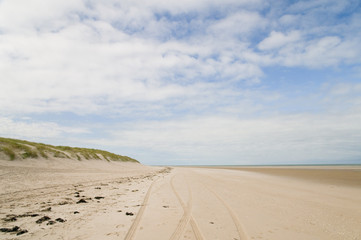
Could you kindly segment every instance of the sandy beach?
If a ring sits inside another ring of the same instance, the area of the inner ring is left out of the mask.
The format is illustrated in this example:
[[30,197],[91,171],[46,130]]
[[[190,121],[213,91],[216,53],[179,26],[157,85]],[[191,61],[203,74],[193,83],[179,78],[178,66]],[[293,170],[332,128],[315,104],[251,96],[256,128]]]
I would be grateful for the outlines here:
[[70,160],[54,161],[35,160],[31,161],[0,161],[0,178],[1,182],[0,199],[1,239],[137,239],[141,240],[156,239],[228,239],[232,240],[261,239],[361,239],[361,206],[360,167],[256,168],[230,168],[150,167],[134,163],[110,163],[102,161],[75,162]]

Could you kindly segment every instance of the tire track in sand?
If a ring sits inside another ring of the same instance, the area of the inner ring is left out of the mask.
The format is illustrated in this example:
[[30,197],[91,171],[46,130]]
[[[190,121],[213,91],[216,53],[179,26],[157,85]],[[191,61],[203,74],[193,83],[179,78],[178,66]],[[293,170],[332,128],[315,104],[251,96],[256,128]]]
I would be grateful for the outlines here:
[[181,237],[185,230],[189,222],[191,225],[192,229],[195,236],[197,240],[203,240],[204,238],[196,222],[193,217],[191,212],[192,208],[192,203],[193,203],[192,199],[192,195],[188,181],[186,181],[187,185],[188,193],[188,202],[186,206],[184,202],[183,202],[181,198],[174,185],[174,180],[175,176],[173,176],[171,180],[171,186],[173,191],[181,205],[184,211],[184,213],[178,224],[176,229],[173,233],[170,239],[171,240],[177,240]]
[[124,239],[125,240],[130,240],[134,238],[136,231],[138,227],[143,214],[145,209],[145,207],[149,199],[152,187],[153,187],[156,181],[153,181],[148,190],[142,204],[140,209],[137,214],[137,215],[127,233]]
[[244,230],[244,228],[240,222],[240,221],[235,213],[232,209],[222,197],[213,190],[206,185],[203,181],[200,181],[209,191],[215,195],[218,200],[222,203],[227,210],[230,215],[237,230],[239,236],[241,240],[248,240],[249,238]]
[[191,214],[191,218],[190,221],[193,232],[195,235],[196,239],[201,240],[203,240],[204,239],[203,235],[200,231],[198,225],[194,219],[192,215]]

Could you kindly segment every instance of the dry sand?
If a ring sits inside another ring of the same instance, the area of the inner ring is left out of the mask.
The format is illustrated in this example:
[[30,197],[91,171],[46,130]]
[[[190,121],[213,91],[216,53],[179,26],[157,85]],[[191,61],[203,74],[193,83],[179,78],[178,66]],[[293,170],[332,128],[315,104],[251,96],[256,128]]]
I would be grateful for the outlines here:
[[[16,226],[29,231],[21,235],[16,235],[20,230],[13,232],[0,232],[0,239],[135,239],[146,240],[177,239],[219,239],[223,240],[268,239],[361,239],[361,188],[359,183],[361,171],[360,167],[346,168],[261,168],[245,169],[187,168],[175,167],[171,169],[148,167],[137,164],[107,163],[98,161],[75,163],[70,161],[65,163],[36,161],[32,163],[0,161],[0,177],[1,181],[0,202],[0,227],[10,229]],[[41,223],[35,222],[45,216],[51,218]],[[83,198],[87,203],[76,203]]]
[[[123,239],[132,223],[152,182],[166,174],[163,168],[149,167],[134,163],[109,162],[96,160],[92,161],[81,161],[62,159],[40,160],[29,159],[21,161],[0,161],[0,228],[11,230],[17,226],[18,230],[11,232],[0,232],[0,239]],[[49,217],[49,220],[39,221],[43,217]],[[23,229],[29,232],[18,235]]]

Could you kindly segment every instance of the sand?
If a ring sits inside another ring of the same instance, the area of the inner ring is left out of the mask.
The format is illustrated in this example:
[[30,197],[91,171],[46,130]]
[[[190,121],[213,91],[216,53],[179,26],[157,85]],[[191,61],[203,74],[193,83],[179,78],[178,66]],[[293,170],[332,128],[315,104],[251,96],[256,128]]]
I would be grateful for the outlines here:
[[[143,240],[174,239],[296,239],[361,239],[361,188],[359,183],[361,167],[340,167],[324,168],[320,167],[296,168],[236,168],[228,169],[216,168],[148,167],[137,164],[108,163],[97,161],[82,163],[67,162],[67,164],[49,161],[45,164],[40,161],[29,164],[0,161],[0,177],[1,181],[0,202],[0,227],[9,229],[18,226],[15,232],[0,232],[0,239],[139,239]],[[51,219],[39,222],[45,215]],[[21,230],[28,230],[20,236]],[[78,203],[82,198],[86,203]]]
[[[0,239],[122,239],[128,231],[152,182],[166,174],[167,170],[163,168],[149,167],[134,163],[123,163],[100,161],[77,161],[65,159],[44,159],[38,160],[29,159],[21,161],[0,161],[0,228],[11,230],[15,227],[20,227],[14,232],[0,232]],[[40,221],[43,217],[49,217],[49,220]],[[19,235],[24,230],[28,231]]]

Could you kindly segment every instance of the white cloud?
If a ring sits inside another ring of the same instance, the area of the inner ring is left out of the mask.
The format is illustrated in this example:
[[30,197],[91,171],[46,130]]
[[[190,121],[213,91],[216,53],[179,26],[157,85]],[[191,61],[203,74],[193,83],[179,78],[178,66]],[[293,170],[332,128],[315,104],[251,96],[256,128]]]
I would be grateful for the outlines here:
[[[237,54],[231,50],[242,51],[243,46],[237,46],[234,50],[228,46],[226,51],[216,43],[206,43],[199,48],[197,44],[176,42],[159,42],[128,35],[115,29],[109,23],[94,21],[72,24],[57,32],[51,33],[31,34],[24,38],[18,34],[4,36],[1,41],[0,50],[1,71],[3,77],[1,81],[2,86],[0,90],[3,101],[0,105],[0,109],[7,113],[61,111],[71,111],[77,113],[89,113],[98,111],[102,106],[98,105],[96,99],[111,100],[108,104],[113,104],[113,101],[159,101],[181,96],[193,88],[192,82],[199,82],[217,77],[223,81],[232,80],[249,80],[254,81],[262,75],[262,71],[257,65],[237,60]],[[218,59],[213,59],[212,54],[218,54]],[[86,108],[80,106],[87,103]]]
[[221,4],[216,0],[203,0],[195,1],[189,0],[181,1],[173,0],[169,1],[159,0],[152,1],[142,0],[140,1],[126,1],[126,4],[133,6],[144,6],[145,8],[149,8],[155,11],[168,11],[173,14],[178,14],[195,11],[200,12],[207,11],[213,8],[226,8],[229,6],[234,6],[253,9],[262,8],[265,4],[263,0],[256,0],[252,1],[244,0],[224,0]]
[[300,38],[300,34],[297,32],[293,32],[293,34],[285,35],[281,33],[272,32],[271,35],[259,43],[258,48],[263,51],[259,54],[250,52],[246,55],[248,59],[263,65],[280,65],[292,67],[299,67],[297,66],[313,68],[336,67],[343,63],[350,64],[357,64],[361,63],[359,56],[361,52],[359,45],[359,41],[354,39],[342,39],[337,36],[326,36],[308,40]]
[[259,42],[257,46],[260,51],[259,56],[251,55],[252,59],[263,65],[280,65],[294,67],[321,68],[328,67],[336,67],[342,64],[360,64],[360,58],[358,57],[361,53],[360,42],[360,24],[360,14],[357,13],[360,6],[356,1],[336,1],[320,0],[318,1],[299,1],[291,5],[283,4],[272,9],[274,17],[267,19],[271,25],[270,34]]
[[4,117],[0,117],[0,135],[4,137],[8,137],[26,139],[37,139],[35,140],[43,139],[47,140],[62,136],[66,134],[77,134],[90,133],[86,128],[80,128],[66,127],[60,126],[54,122],[33,122],[29,119],[24,119],[15,121],[10,118]]
[[264,29],[267,25],[267,21],[257,12],[241,11],[228,16],[224,19],[219,20],[210,26],[209,31],[217,38],[223,39],[233,37],[244,37],[255,33],[255,31]]
[[279,23],[284,26],[291,27],[292,27],[298,24],[301,18],[301,16],[299,15],[285,14],[287,15],[283,15],[279,20]]
[[[290,66],[304,66],[313,67],[334,66],[344,61],[355,62],[359,55],[357,48],[358,41],[343,40],[336,36],[327,36],[315,40],[301,41],[304,33],[298,30],[291,30],[284,33],[275,30],[265,39],[258,44],[259,50],[274,51],[270,53],[258,53],[250,47],[249,37],[260,31],[265,31],[271,19],[267,19],[256,11],[266,6],[262,1],[250,2],[229,1],[222,4],[222,8],[228,8],[229,13],[225,10],[221,11],[224,16],[219,19],[209,19],[202,13],[194,19],[199,25],[200,31],[188,37],[189,41],[174,38],[172,34],[181,23],[188,29],[193,22],[163,18],[157,19],[156,14],[168,11],[172,14],[187,13],[191,11],[206,12],[213,8],[218,8],[219,4],[212,1],[187,2],[139,1],[126,1],[120,3],[116,1],[85,3],[81,1],[55,1],[49,9],[39,1],[24,2],[17,1],[3,1],[0,6],[0,29],[4,30],[0,40],[1,99],[0,110],[9,113],[29,112],[66,111],[85,113],[97,112],[105,105],[116,102],[143,101],[164,101],[186,95],[194,87],[194,83],[213,81],[246,81],[250,83],[258,83],[263,74],[261,66],[279,64]],[[13,14],[17,11],[22,11],[21,15]],[[98,105],[98,99],[104,102]],[[162,38],[169,36],[168,41]],[[87,103],[86,108],[80,106]],[[155,31],[154,35],[148,33]]]
[[329,108],[328,111],[333,113],[342,115],[348,112],[358,113],[361,112],[361,83],[342,81],[333,84],[327,83],[322,86],[322,90],[324,94],[322,101],[326,106],[332,106],[332,108]]
[[149,122],[128,124],[121,130],[112,132],[112,140],[98,142],[99,144],[124,146],[145,150],[150,153],[159,151],[173,154],[173,161],[177,159],[198,159],[197,163],[206,164],[216,163],[221,164],[258,164],[266,161],[270,163],[298,163],[307,159],[311,164],[313,160],[317,162],[341,161],[347,159],[356,159],[360,153],[358,145],[361,139],[360,133],[361,128],[359,124],[361,118],[361,114],[351,114],[343,116],[332,115],[326,116],[314,116],[306,114],[290,116],[281,116],[265,119],[240,120],[235,118],[213,117],[207,117],[157,122]]
[[302,48],[298,45],[291,46],[287,48],[280,50],[279,60],[283,62],[286,66],[307,66],[313,68],[313,67],[317,68],[331,66],[336,66],[342,63],[352,62],[356,63],[360,61],[358,57],[361,52],[361,50],[356,46],[356,42],[352,41],[342,41],[339,37],[335,36],[327,36],[320,39],[311,41],[304,43]]
[[58,0],[50,2],[44,2],[40,0],[33,0],[29,1],[19,0],[5,0],[0,2],[0,29],[4,30],[7,32],[30,32],[33,30],[53,30],[56,28],[62,27],[66,24],[69,24],[69,20],[67,14],[73,10],[84,10],[83,1],[79,0],[69,1],[60,1]]
[[311,13],[318,14],[319,14],[323,12],[330,12],[337,13],[342,11],[350,7],[357,5],[357,0],[348,0],[344,1],[330,0],[314,0],[312,1],[298,1],[293,4],[289,8],[290,11]]
[[289,33],[285,34],[281,32],[272,31],[269,37],[265,38],[262,42],[259,43],[258,48],[262,50],[271,50],[271,49],[283,47],[288,44],[291,43],[299,41],[301,37],[301,35],[299,31],[293,31]]

